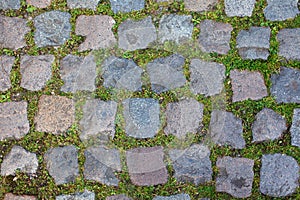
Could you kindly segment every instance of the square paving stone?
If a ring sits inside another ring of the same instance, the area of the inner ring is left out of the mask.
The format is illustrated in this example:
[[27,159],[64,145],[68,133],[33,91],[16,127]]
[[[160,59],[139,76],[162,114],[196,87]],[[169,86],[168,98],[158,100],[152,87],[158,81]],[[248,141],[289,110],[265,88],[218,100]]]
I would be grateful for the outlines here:
[[147,98],[130,98],[132,99],[127,99],[123,101],[123,113],[125,120],[125,131],[127,135],[136,138],[152,138],[156,135],[159,130],[160,126],[160,109],[158,101],[153,99]]
[[151,87],[153,91],[157,93],[161,93],[170,90],[184,86],[186,82],[186,79],[183,72],[183,66],[185,62],[185,58],[183,56],[176,54],[167,57],[159,58],[158,58],[147,64],[147,71],[150,77]]
[[258,100],[268,96],[268,94],[264,79],[260,72],[251,72],[247,70],[234,70],[230,71],[230,76],[233,93],[232,101],[235,102],[241,101],[249,99],[254,100]]
[[80,138],[82,141],[91,140],[95,141],[96,139],[101,140],[108,141],[109,137],[113,138],[115,134],[115,120],[117,109],[117,103],[113,101],[108,101],[106,102],[99,99],[94,99],[92,100],[87,100],[85,105],[83,107],[83,116],[80,122],[82,133],[80,134]]
[[227,16],[232,17],[236,16],[241,17],[249,16],[250,17],[254,8],[256,0],[225,0],[225,12]]
[[97,6],[100,0],[67,0],[67,6],[72,9],[81,8],[86,9],[90,9],[96,11]]
[[37,131],[50,133],[56,134],[60,134],[66,131],[73,123],[75,119],[75,108],[73,100],[66,97],[60,96],[52,96],[42,95],[40,98],[38,105],[38,112],[34,119],[35,125],[35,127]]
[[54,180],[57,185],[74,182],[77,176],[79,176],[78,155],[76,147],[72,145],[67,146],[51,148],[45,153],[44,158],[46,165],[50,175],[54,178]]
[[20,0],[1,0],[0,3],[0,9],[6,10],[11,9],[16,10],[20,9],[21,5],[20,4]]
[[107,197],[106,198],[105,200],[131,200],[133,199],[128,197],[124,194],[119,194],[121,195],[115,195]]
[[231,37],[231,33],[233,29],[233,28],[230,24],[226,23],[216,22],[212,20],[205,20],[200,23],[200,33],[198,41],[202,51],[203,51],[208,53],[215,52],[219,54],[227,54],[230,49],[230,45],[229,45]]
[[210,128],[209,132],[212,140],[214,142],[218,145],[223,146],[228,145],[235,149],[241,149],[245,148],[246,143],[243,137],[243,131],[242,120],[233,115],[233,113],[219,110],[215,110],[211,112]]
[[296,28],[292,29],[283,29],[279,31],[277,35],[277,39],[279,43],[279,50],[278,55],[283,57],[287,59],[288,60],[300,60],[300,48],[298,48],[300,44],[300,28]]
[[78,192],[74,194],[64,195],[62,195],[56,196],[56,200],[94,200],[95,198],[95,193],[93,192],[91,192],[87,190],[83,191],[85,192]]
[[264,14],[266,19],[272,21],[283,21],[289,19],[295,18],[298,13],[299,15],[298,4],[298,0],[283,0],[285,1],[279,0],[267,0],[267,6],[264,10]]
[[9,56],[3,55],[5,56],[0,56],[0,91],[4,92],[11,88],[12,85],[11,84],[10,76],[12,68],[13,64],[14,66],[15,57]]
[[125,12],[138,11],[144,9],[145,5],[145,0],[110,0],[110,2],[111,8],[114,13],[122,12],[127,13]]
[[45,87],[47,81],[51,79],[52,73],[52,65],[55,59],[56,58],[52,55],[29,56],[28,56],[27,55],[21,57],[20,66],[20,71],[22,76],[21,83],[21,87],[31,91],[36,91],[40,90]]
[[219,168],[219,173],[216,179],[216,192],[225,192],[231,195],[236,198],[246,198],[251,196],[252,186],[254,175],[253,167],[254,165],[254,160],[249,159],[245,158],[234,158],[227,156],[218,159],[216,163],[218,170]]
[[183,182],[192,183],[196,185],[203,184],[212,180],[212,167],[210,157],[210,149],[206,146],[197,144],[193,144],[193,145],[183,150],[179,149],[171,149],[169,152],[172,161],[172,165],[175,172],[174,176],[178,182]]
[[2,163],[1,164],[1,174],[2,176],[15,175],[16,170],[19,170],[24,173],[33,174],[35,174],[37,170],[38,166],[38,162],[36,154],[26,151],[23,147],[14,145],[11,150],[4,158]]
[[7,193],[6,195],[5,193],[4,200],[35,200],[38,199],[34,196],[24,195],[15,195],[11,193]]
[[293,119],[291,129],[290,127],[291,137],[291,143],[293,146],[297,146],[300,147],[300,109],[294,109],[293,115]]
[[0,15],[0,48],[7,48],[15,50],[27,46],[25,38],[25,34],[29,33],[30,29],[27,25],[27,20],[16,17],[8,17]]
[[62,45],[70,38],[71,28],[70,20],[71,16],[69,13],[55,10],[56,11],[51,11],[43,13],[34,18],[34,25],[36,29],[35,31],[34,38],[35,42],[38,47],[54,46],[58,46]]
[[202,12],[212,10],[214,6],[218,3],[218,0],[184,0],[185,9],[189,11],[196,12]]
[[27,116],[27,102],[7,102],[3,103],[0,103],[0,140],[4,140],[10,138],[16,139],[20,139],[24,136],[29,132],[29,122]]
[[81,15],[77,18],[76,23],[75,33],[78,35],[85,36],[85,39],[83,43],[79,45],[78,51],[94,50],[111,47],[116,44],[116,39],[112,31],[112,27],[114,26],[115,22],[113,18],[109,16],[105,15],[97,15],[91,16]]
[[225,73],[225,66],[222,64],[217,63],[213,62],[209,62],[203,61],[199,59],[193,59],[191,60],[190,69],[190,77],[191,81],[190,86],[192,93],[197,94],[202,94],[206,96],[211,96],[216,95],[221,93],[224,87]]
[[200,103],[194,99],[185,99],[178,102],[172,103],[167,104],[166,115],[167,125],[163,131],[167,134],[171,134],[176,136],[179,138],[183,138],[185,137],[187,133],[198,133],[200,130],[202,126],[203,113],[204,105]]
[[268,27],[250,27],[250,29],[248,30],[241,30],[238,34],[236,41],[237,43],[237,47],[239,50],[239,55],[244,59],[258,59],[267,60],[267,59],[269,55],[270,41],[271,29]]
[[96,73],[96,63],[93,55],[89,55],[84,57],[80,56],[71,55],[69,54],[61,60],[60,65],[60,73],[61,77],[65,84],[61,87],[61,91],[66,92],[70,92],[74,93],[78,91],[88,91],[92,92],[96,89],[95,85]]
[[139,49],[145,49],[152,42],[156,41],[157,37],[156,29],[154,25],[150,16],[140,20],[136,21],[131,19],[128,19],[121,23],[118,28],[118,38],[119,36],[118,42],[119,48],[126,50],[131,51]]
[[104,61],[101,67],[101,73],[104,80],[103,85],[104,87],[109,88],[124,89],[122,90],[136,91],[141,90],[142,84],[141,76],[143,72],[143,69],[136,65],[136,64],[133,60],[129,59],[122,58],[118,58],[114,56],[111,56]]
[[51,1],[53,0],[26,0],[26,3],[35,7],[40,8],[45,8],[51,5]]
[[152,199],[154,200],[189,200],[191,199],[189,195],[184,193],[175,195],[167,196],[157,196]]
[[168,15],[163,15],[159,23],[158,36],[159,42],[163,43],[167,41],[172,41],[178,43],[184,42],[190,39],[191,39],[193,30],[193,25],[191,21],[193,16],[189,15],[180,15],[170,14]]
[[129,172],[130,178],[134,185],[143,186],[151,186],[155,185],[164,184],[168,181],[168,173],[166,167],[166,165],[163,160],[164,156],[163,147],[157,146],[155,147],[142,147],[129,150],[126,153],[126,161]]
[[283,67],[280,68],[280,73],[278,74],[273,74],[271,77],[272,85],[270,90],[272,95],[274,96],[277,103],[300,103],[300,70],[291,68]]
[[294,193],[299,186],[299,166],[297,162],[293,157],[282,154],[266,154],[268,155],[263,155],[261,161],[262,163],[260,171],[260,192],[267,196],[276,197],[283,197],[288,196]]

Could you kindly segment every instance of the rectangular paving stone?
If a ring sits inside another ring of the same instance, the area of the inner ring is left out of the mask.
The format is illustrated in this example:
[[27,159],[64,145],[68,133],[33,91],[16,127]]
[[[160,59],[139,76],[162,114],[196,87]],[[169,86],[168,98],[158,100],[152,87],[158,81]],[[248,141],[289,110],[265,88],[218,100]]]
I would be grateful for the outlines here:
[[256,0],[225,0],[225,12],[227,16],[232,17],[236,16],[241,17],[249,16],[250,17],[254,8]]
[[94,200],[95,198],[95,193],[87,190],[83,191],[85,192],[78,192],[73,194],[63,195],[56,196],[56,200]]
[[11,9],[16,10],[20,9],[21,5],[20,4],[20,0],[1,0],[0,3],[0,11],[1,9],[6,10]]
[[90,9],[96,11],[97,6],[100,0],[67,0],[67,6],[72,9],[80,8],[85,9]]
[[51,5],[51,1],[53,0],[26,0],[26,3],[35,7],[40,8],[45,8]]
[[15,195],[11,193],[7,193],[6,195],[5,193],[4,200],[35,200],[38,199],[34,196],[24,195]]
[[290,127],[291,137],[291,145],[300,147],[300,109],[298,108],[296,109],[294,109],[293,115],[293,119],[291,129]]
[[138,11],[144,9],[145,5],[145,0],[110,0],[110,2],[111,8],[114,13],[123,12],[125,13],[133,11]]
[[181,193],[181,194],[166,196],[157,196],[152,199],[154,200],[189,200],[191,199],[189,195],[184,193]]
[[218,0],[184,0],[185,9],[189,11],[196,12],[200,12],[212,10],[214,6],[218,3]]
[[264,14],[266,19],[272,21],[282,21],[295,18],[297,14],[299,14],[298,4],[298,0],[283,0],[285,1],[279,0],[267,0],[267,6],[264,10]]
[[288,60],[300,60],[300,48],[298,48],[300,45],[300,28],[295,28],[291,29],[283,29],[279,31],[277,35],[277,39],[279,43],[279,50],[278,55],[283,57],[287,59]]
[[4,92],[11,88],[12,85],[11,84],[10,76],[13,64],[14,64],[15,58],[16,57],[9,56],[3,55],[5,56],[0,56],[0,91]]
[[121,195],[115,195],[107,197],[106,198],[105,200],[132,200],[132,199],[128,197],[124,194],[119,194]]

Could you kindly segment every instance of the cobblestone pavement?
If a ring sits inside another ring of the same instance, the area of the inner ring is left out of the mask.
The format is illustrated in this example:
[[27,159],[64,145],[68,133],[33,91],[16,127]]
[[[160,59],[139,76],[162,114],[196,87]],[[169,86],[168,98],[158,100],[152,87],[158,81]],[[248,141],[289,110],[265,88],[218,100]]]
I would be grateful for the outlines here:
[[187,0],[181,1],[161,0],[0,0],[0,199],[11,200],[55,199],[60,200],[74,199],[91,200],[95,199],[118,200],[143,199],[163,200],[224,199],[246,198],[251,199],[268,199],[275,197],[286,199],[300,199],[299,181],[300,139],[300,20],[298,0]]

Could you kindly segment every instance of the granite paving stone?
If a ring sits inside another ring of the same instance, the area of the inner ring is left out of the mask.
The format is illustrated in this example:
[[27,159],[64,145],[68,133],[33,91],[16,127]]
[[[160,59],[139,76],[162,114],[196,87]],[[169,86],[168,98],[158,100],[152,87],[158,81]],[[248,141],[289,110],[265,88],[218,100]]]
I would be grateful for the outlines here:
[[16,57],[10,56],[2,55],[4,56],[0,56],[0,91],[4,92],[11,88],[12,86],[10,78],[11,71],[14,64],[15,58]]
[[259,100],[269,95],[265,84],[264,79],[260,72],[256,71],[240,70],[233,70],[231,71],[230,72],[230,76],[233,94],[232,101],[234,102],[243,101],[248,99],[255,100]]
[[189,11],[196,12],[201,12],[208,11],[212,10],[214,6],[218,3],[218,0],[184,0],[185,9]]
[[158,36],[158,40],[162,43],[169,41],[174,42],[178,44],[186,41],[192,38],[193,26],[192,21],[191,23],[192,17],[191,15],[182,15],[170,14],[168,15],[163,15],[159,23]]
[[123,12],[125,13],[133,11],[138,11],[144,9],[145,5],[145,0],[110,0],[110,2],[111,8],[114,13]]
[[85,192],[78,192],[74,194],[62,195],[56,196],[56,200],[94,200],[95,198],[95,193],[87,190],[83,191]]
[[143,69],[138,66],[137,65],[134,61],[130,59],[120,58],[113,56],[111,56],[105,60],[101,66],[101,73],[104,80],[103,82],[103,86],[107,88],[111,88],[122,89],[132,91],[136,91],[141,90],[142,84],[141,76],[143,72]]
[[221,146],[227,145],[235,149],[243,149],[246,145],[245,141],[243,137],[243,133],[242,120],[234,115],[233,113],[225,111],[218,110],[214,110],[211,114],[210,126],[210,130],[209,130],[212,141]]
[[221,93],[224,87],[225,73],[225,65],[214,62],[209,62],[203,61],[199,59],[193,59],[191,60],[190,69],[190,88],[193,94],[202,94],[206,96],[213,96]]
[[166,196],[157,196],[152,199],[154,200],[189,200],[191,199],[189,195],[184,193],[181,193],[181,194]]
[[82,141],[91,140],[95,141],[96,138],[102,141],[108,141],[109,137],[114,139],[115,131],[115,121],[117,110],[117,103],[113,101],[103,101],[99,99],[95,99],[91,100],[87,100],[83,108],[83,116],[80,121],[81,131],[80,138]]
[[8,17],[0,15],[0,48],[7,48],[15,50],[25,47],[27,45],[25,40],[25,36],[28,32],[29,34],[30,29],[27,25],[27,20],[25,19],[20,18],[16,17]]
[[166,118],[167,124],[164,130],[165,133],[174,135],[179,138],[183,138],[185,137],[187,133],[198,133],[200,130],[202,126],[203,113],[204,105],[200,103],[194,99],[184,99],[177,102],[167,104],[167,108],[165,114],[166,114]]
[[267,60],[269,54],[271,29],[268,27],[250,27],[250,29],[248,30],[241,30],[238,34],[236,41],[237,41],[237,47],[239,51],[239,55],[244,59],[258,59]]
[[60,134],[66,131],[73,123],[75,119],[75,108],[73,100],[66,97],[60,96],[56,96],[42,95],[40,98],[38,105],[38,110],[37,114],[34,119],[35,124],[35,128],[37,131],[51,133],[56,134]]
[[80,8],[85,9],[90,9],[96,11],[97,6],[100,0],[67,0],[67,6],[72,9]]
[[36,29],[35,32],[34,37],[35,43],[38,47],[57,46],[63,45],[66,41],[70,38],[71,28],[70,20],[71,16],[69,13],[56,10],[52,11],[51,11],[43,13],[34,18],[34,25]]
[[210,158],[210,151],[208,147],[204,145],[194,144],[186,149],[172,149],[168,152],[172,161],[172,165],[175,172],[173,176],[175,177],[177,181],[182,182],[192,183],[196,185],[203,184],[212,180],[212,166]]
[[27,116],[27,102],[23,101],[21,102],[10,102],[0,103],[0,140],[12,139],[16,139],[19,140],[29,132],[29,122]]
[[225,12],[227,16],[232,17],[236,16],[241,17],[249,16],[250,17],[254,8],[256,0],[225,0]]
[[215,52],[219,54],[227,54],[230,49],[230,45],[229,45],[231,37],[231,33],[233,29],[233,28],[230,24],[226,23],[217,22],[212,20],[205,20],[200,23],[200,33],[198,41],[202,51],[208,53]]
[[163,162],[164,156],[163,147],[159,146],[153,147],[141,147],[133,149],[126,151],[126,161],[129,173],[130,179],[134,185],[143,186],[148,186],[161,184],[165,184],[168,180],[168,174],[164,160]]
[[160,109],[158,101],[154,99],[148,98],[133,98],[129,99],[125,99],[123,102],[123,114],[125,121],[125,129],[126,135],[136,138],[150,138],[154,137],[157,133],[160,127]]
[[298,109],[294,109],[292,123],[292,125],[290,129],[291,137],[291,143],[293,146],[297,146],[300,147],[300,109],[296,108]]
[[26,3],[35,7],[40,8],[45,8],[51,5],[51,1],[53,0],[26,0]]
[[254,160],[249,159],[245,158],[235,158],[227,156],[218,159],[216,163],[218,170],[219,168],[219,173],[216,179],[216,192],[225,192],[231,195],[236,198],[246,198],[251,196],[252,186],[254,175],[253,167],[254,165]]
[[44,158],[49,174],[53,177],[55,182],[57,185],[74,182],[77,176],[79,176],[78,155],[76,147],[72,145],[68,145],[70,146],[67,146],[51,148],[45,153]]
[[282,154],[267,154],[262,156],[261,163],[262,161],[260,172],[260,192],[267,196],[276,197],[283,197],[288,196],[294,193],[299,186],[299,166],[297,162],[293,157]]
[[120,195],[115,195],[107,197],[106,198],[105,200],[132,200],[132,198],[130,198],[124,194],[118,194]]
[[35,200],[38,199],[34,196],[24,195],[16,195],[12,193],[7,193],[6,195],[5,193],[4,200]]
[[91,16],[81,15],[77,18],[76,22],[76,26],[75,33],[78,35],[85,36],[85,39],[83,43],[79,45],[78,51],[94,50],[112,47],[117,43],[116,39],[112,31],[112,27],[114,26],[115,22],[113,18],[109,16],[105,15],[97,15]]
[[300,44],[300,28],[295,28],[291,29],[283,29],[279,31],[277,35],[277,39],[279,43],[279,50],[278,55],[283,57],[287,59],[288,60],[300,60],[300,49],[298,48]]
[[36,154],[26,151],[23,147],[14,145],[11,150],[4,158],[2,163],[1,164],[1,174],[2,176],[15,175],[15,173],[18,169],[19,171],[29,174],[35,174],[37,170],[38,166],[38,162]]
[[282,21],[296,17],[299,13],[298,4],[298,0],[284,0],[286,1],[278,0],[267,0],[267,4],[268,4],[264,10],[264,14],[266,19],[272,21]]
[[36,91],[40,90],[45,87],[46,83],[51,79],[52,73],[52,65],[55,59],[54,55],[50,55],[30,56],[26,55],[21,57],[20,66],[20,70],[22,78],[21,81],[21,87],[31,91]]
[[20,4],[20,0],[1,0],[0,3],[0,10],[3,9],[1,10],[6,10],[11,9],[16,10],[20,9],[21,5]]
[[119,182],[118,178],[115,176],[115,172],[121,171],[121,165],[120,154],[118,150],[116,149],[109,149],[105,147],[99,146],[95,147],[91,147],[86,150],[85,151],[84,155],[85,153],[84,174],[84,178],[88,180],[91,180],[99,182],[103,184],[115,186],[118,186]]
[[96,88],[95,83],[96,75],[97,77],[96,70],[96,63],[93,55],[89,55],[84,57],[82,56],[77,56],[69,54],[61,60],[60,65],[60,72],[61,78],[64,82],[64,84],[61,88],[61,91],[66,92],[70,92],[74,93],[78,91],[88,91],[93,92]]
[[140,20],[136,20],[128,19],[121,23],[118,28],[118,44],[119,48],[129,51],[137,50],[138,49],[146,49],[148,45],[152,42],[156,41],[157,37],[156,29],[152,21],[152,19],[150,16]]
[[278,74],[273,74],[271,77],[272,85],[270,91],[273,96],[274,96],[277,103],[300,103],[300,70],[292,68],[285,67],[281,67],[280,69],[280,73]]
[[147,71],[149,75],[151,84],[151,88],[154,92],[159,93],[185,86],[186,80],[186,79],[183,72],[183,66],[185,62],[185,58],[182,56],[177,54],[173,54],[173,55],[166,57],[158,58],[147,64]]

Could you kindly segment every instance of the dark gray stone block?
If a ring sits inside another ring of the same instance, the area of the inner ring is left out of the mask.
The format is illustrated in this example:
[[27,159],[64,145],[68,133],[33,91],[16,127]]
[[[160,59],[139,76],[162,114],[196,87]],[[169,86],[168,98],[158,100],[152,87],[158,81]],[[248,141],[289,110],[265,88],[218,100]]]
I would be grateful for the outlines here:
[[83,191],[85,192],[74,193],[76,194],[62,195],[56,196],[56,200],[94,200],[95,198],[95,193],[93,192],[91,192],[87,190]]
[[189,195],[184,193],[175,195],[167,196],[157,196],[152,199],[154,200],[189,200],[191,199]]
[[293,118],[292,125],[290,129],[291,135],[291,143],[293,146],[297,146],[300,147],[300,110],[299,108],[295,108],[293,114]]
[[136,11],[144,9],[145,5],[145,0],[110,0],[111,9],[112,9],[114,13],[123,12],[127,12]]
[[272,21],[283,21],[285,20],[294,18],[298,13],[299,15],[298,4],[298,0],[283,0],[285,1],[279,0],[267,0],[267,6],[264,10],[264,14],[266,19]]
[[12,85],[11,84],[10,76],[13,64],[14,64],[15,59],[16,58],[11,56],[7,56],[3,55],[5,56],[0,56],[0,91],[4,92],[11,88]]
[[106,198],[105,200],[132,200],[132,199],[123,194],[119,194],[121,195],[115,195],[107,197]]
[[300,48],[298,48],[300,44],[300,28],[295,28],[293,29],[283,29],[278,32],[277,38],[279,42],[279,50],[278,55],[283,57],[287,59],[288,60],[300,60]]

